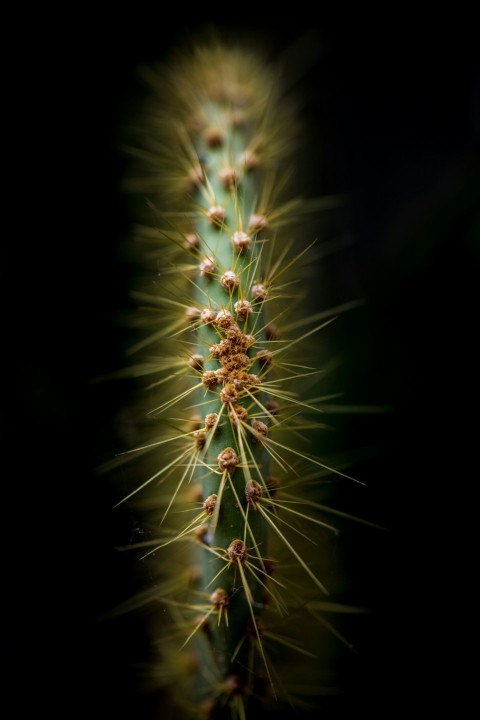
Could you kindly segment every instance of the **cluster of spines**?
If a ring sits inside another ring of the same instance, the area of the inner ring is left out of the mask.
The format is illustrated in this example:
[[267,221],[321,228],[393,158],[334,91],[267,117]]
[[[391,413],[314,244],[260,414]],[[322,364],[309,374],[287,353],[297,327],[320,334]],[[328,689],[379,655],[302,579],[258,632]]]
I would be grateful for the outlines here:
[[[184,161],[178,163],[177,195],[188,201],[179,230],[158,231],[158,240],[173,240],[191,259],[173,288],[176,299],[155,298],[157,304],[184,308],[176,333],[189,348],[184,365],[193,381],[153,410],[157,415],[182,402],[186,412],[194,410],[190,430],[170,439],[188,443],[175,461],[164,466],[137,489],[162,477],[161,484],[176,471],[180,478],[164,504],[162,522],[190,482],[201,489],[195,498],[201,509],[179,532],[167,533],[148,555],[165,546],[193,540],[195,545],[187,563],[197,565],[186,593],[160,595],[179,619],[186,612],[189,630],[179,621],[184,637],[178,647],[196,643],[196,659],[189,666],[202,680],[189,682],[192,709],[199,703],[210,713],[226,706],[243,719],[250,697],[276,696],[272,667],[264,651],[265,622],[260,616],[269,605],[282,615],[286,610],[286,585],[272,575],[275,563],[268,554],[272,539],[279,540],[318,589],[326,591],[313,570],[287,538],[289,531],[303,534],[294,523],[298,518],[332,530],[331,526],[295,507],[297,499],[283,503],[275,500],[280,481],[270,472],[271,460],[285,473],[295,473],[289,458],[292,454],[303,463],[314,463],[318,473],[334,471],[317,458],[272,439],[272,430],[281,428],[278,398],[289,404],[293,431],[302,427],[295,416],[300,408],[318,409],[295,399],[296,392],[283,391],[278,379],[267,380],[275,358],[295,343],[285,341],[273,350],[270,341],[278,341],[278,328],[265,311],[266,303],[278,297],[275,281],[293,264],[287,249],[271,250],[281,239],[267,239],[265,234],[275,214],[269,204],[277,175],[272,170],[280,153],[278,117],[272,122],[272,97],[266,97],[263,82],[249,82],[248,73],[241,70],[242,56],[221,55],[226,67],[224,80],[211,71],[212,56],[206,53],[207,65],[190,65],[190,75],[179,84],[184,119],[166,124],[180,139],[176,146]],[[299,359],[287,365],[290,380],[315,371]],[[170,225],[179,215],[168,211],[161,213]],[[267,274],[263,257],[268,247],[271,266]],[[283,641],[286,646],[309,655],[294,643]],[[190,287],[190,301],[186,299],[185,285]]]

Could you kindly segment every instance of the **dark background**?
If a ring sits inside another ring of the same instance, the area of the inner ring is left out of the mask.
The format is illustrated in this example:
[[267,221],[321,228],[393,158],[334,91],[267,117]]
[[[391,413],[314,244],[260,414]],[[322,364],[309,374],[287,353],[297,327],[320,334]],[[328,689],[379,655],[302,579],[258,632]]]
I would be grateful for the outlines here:
[[[321,703],[323,716],[336,718],[354,710],[375,717],[389,717],[413,703],[427,710],[447,697],[461,698],[466,675],[460,641],[468,631],[469,576],[462,565],[470,525],[464,520],[478,476],[473,458],[473,435],[464,412],[473,390],[473,338],[479,333],[475,312],[480,232],[478,214],[479,73],[478,52],[469,20],[401,18],[392,11],[392,17],[359,24],[325,20],[321,25],[300,17],[275,28],[266,22],[221,24],[220,33],[251,37],[273,57],[308,29],[318,41],[319,55],[299,84],[307,99],[304,115],[320,145],[311,153],[320,168],[305,171],[312,194],[344,192],[350,198],[340,226],[352,244],[329,262],[331,302],[362,296],[366,306],[340,322],[332,340],[344,360],[338,381],[350,402],[390,405],[390,415],[338,423],[346,447],[375,446],[379,451],[356,465],[353,474],[369,483],[364,494],[347,498],[355,509],[391,528],[384,535],[346,533],[346,563],[354,596],[374,609],[373,615],[353,628],[361,660],[345,662],[343,696]],[[138,693],[130,663],[148,653],[148,639],[141,615],[102,623],[97,618],[131,592],[133,567],[113,547],[134,530],[134,519],[111,510],[115,490],[93,470],[114,453],[118,443],[113,417],[130,390],[127,384],[91,385],[90,380],[122,365],[122,351],[128,344],[118,311],[130,305],[128,268],[119,257],[118,246],[128,236],[130,219],[119,185],[127,163],[118,150],[122,119],[134,113],[141,96],[135,73],[138,63],[165,59],[187,30],[197,31],[204,17],[160,19],[137,11],[110,19],[78,14],[62,21],[62,32],[35,33],[35,43],[22,43],[19,102],[12,100],[12,115],[22,120],[21,141],[33,145],[32,154],[19,158],[18,208],[5,250],[4,394],[3,519],[4,523],[1,643],[5,685],[13,695],[13,717],[23,716],[27,701],[55,717],[155,717],[159,698]]]

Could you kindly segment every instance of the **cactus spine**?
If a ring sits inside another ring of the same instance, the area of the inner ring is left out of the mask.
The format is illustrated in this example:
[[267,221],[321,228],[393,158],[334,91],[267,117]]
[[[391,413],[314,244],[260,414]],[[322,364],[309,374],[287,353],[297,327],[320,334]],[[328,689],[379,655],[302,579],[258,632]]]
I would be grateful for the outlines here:
[[[155,73],[147,76],[155,91],[166,84],[166,95],[176,103],[153,105],[148,114],[147,133],[141,128],[143,148],[138,154],[151,170],[135,189],[149,192],[163,228],[138,227],[138,236],[155,247],[161,276],[157,292],[137,296],[162,314],[154,317],[153,332],[138,347],[156,347],[158,356],[145,363],[140,373],[162,373],[150,392],[157,392],[150,414],[172,424],[159,438],[157,425],[151,440],[137,450],[151,452],[152,472],[124,498],[138,498],[149,492],[158,514],[155,539],[142,544],[151,563],[162,557],[161,582],[152,593],[169,611],[173,630],[162,633],[163,666],[160,674],[164,684],[176,683],[175,699],[187,716],[247,718],[258,701],[290,698],[287,685],[281,685],[265,649],[270,636],[267,614],[283,617],[291,606],[314,617],[316,594],[326,592],[313,561],[306,560],[295,539],[307,532],[303,525],[332,529],[296,496],[300,476],[311,481],[335,471],[284,434],[300,435],[301,429],[318,426],[317,422],[300,420],[300,411],[315,412],[317,406],[296,395],[301,376],[314,373],[301,355],[288,362],[288,353],[296,341],[276,337],[275,322],[285,274],[296,261],[281,233],[295,209],[295,203],[275,208],[276,196],[284,183],[282,164],[287,153],[291,120],[288,107],[281,109],[275,78],[244,53],[221,49],[198,50],[161,84]],[[290,585],[272,558],[275,544],[278,552],[295,564],[297,573]],[[299,656],[310,654],[295,641],[276,633],[276,642]],[[279,473],[296,489],[278,499]],[[180,528],[172,525],[187,509],[192,513]],[[281,383],[293,380],[293,391]],[[307,324],[301,314],[299,326]],[[302,335],[311,335],[319,326]]]

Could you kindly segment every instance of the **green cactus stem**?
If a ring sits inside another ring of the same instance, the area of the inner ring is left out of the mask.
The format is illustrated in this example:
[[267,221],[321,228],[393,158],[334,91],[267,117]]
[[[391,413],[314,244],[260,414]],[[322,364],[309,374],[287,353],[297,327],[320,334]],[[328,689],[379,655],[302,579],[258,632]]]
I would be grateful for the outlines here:
[[[291,307],[301,302],[300,293],[286,294],[286,274],[305,254],[309,248],[294,249],[283,233],[286,226],[294,226],[301,205],[297,200],[278,205],[286,177],[285,160],[291,149],[292,114],[290,106],[280,102],[276,77],[246,53],[220,47],[199,49],[160,81],[156,73],[145,73],[151,87],[164,93],[148,112],[146,143],[134,152],[150,170],[133,188],[149,194],[149,206],[163,227],[138,227],[137,234],[157,251],[149,256],[161,270],[152,291],[136,295],[153,310],[148,316],[149,335],[133,349],[155,348],[136,373],[154,377],[149,389],[154,398],[149,415],[164,424],[136,451],[151,459],[145,476],[123,500],[149,495],[149,507],[156,507],[155,540],[139,543],[160,577],[149,598],[162,604],[169,619],[158,631],[161,660],[158,676],[185,717],[246,719],[260,703],[293,702],[291,688],[305,686],[302,667],[291,661],[286,684],[281,680],[267,648],[271,643],[312,664],[313,652],[296,639],[297,615],[307,619],[307,639],[316,637],[318,597],[327,591],[320,579],[323,566],[319,549],[307,556],[311,527],[325,535],[335,529],[321,515],[329,509],[308,499],[308,488],[319,478],[334,474],[350,477],[303,448],[302,434],[323,427],[318,420],[318,400],[300,396],[301,380],[320,371],[308,364],[300,343],[329,323],[329,313],[297,316],[300,338],[288,335],[296,323],[283,323]],[[292,621],[284,620],[293,608]]]

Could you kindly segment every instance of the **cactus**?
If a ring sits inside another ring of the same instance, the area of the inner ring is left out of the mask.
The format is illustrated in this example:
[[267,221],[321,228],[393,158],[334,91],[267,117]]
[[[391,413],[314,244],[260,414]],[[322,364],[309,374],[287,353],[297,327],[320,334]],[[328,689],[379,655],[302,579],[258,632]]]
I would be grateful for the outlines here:
[[[305,659],[309,672],[316,668],[315,644],[321,622],[322,596],[327,595],[318,548],[308,544],[317,529],[324,547],[327,534],[335,530],[312,489],[322,476],[348,476],[305,448],[301,434],[323,427],[317,418],[321,399],[301,396],[302,382],[320,372],[306,360],[304,342],[328,323],[334,311],[306,316],[298,290],[288,275],[304,261],[311,247],[289,241],[284,229],[297,222],[305,207],[295,200],[280,205],[294,123],[292,107],[280,98],[276,76],[246,52],[217,47],[199,49],[160,78],[156,72],[144,71],[155,97],[146,113],[134,154],[143,162],[143,179],[130,181],[131,189],[148,194],[156,227],[137,226],[137,238],[149,244],[148,262],[159,270],[152,292],[138,291],[136,297],[146,310],[147,332],[133,349],[151,354],[134,368],[136,375],[150,376],[148,412],[152,424],[150,438],[123,458],[144,457],[145,473],[138,482],[138,465],[131,486],[121,501],[149,507],[152,537],[137,545],[157,580],[147,597],[165,610],[154,631],[161,660],[155,673],[185,717],[252,717],[259,705],[295,702],[296,688],[307,685],[299,661]],[[307,618],[308,632],[303,640],[294,634],[302,616]],[[282,653],[288,653],[295,666],[282,678]],[[334,206],[337,199],[325,199],[324,207]]]

